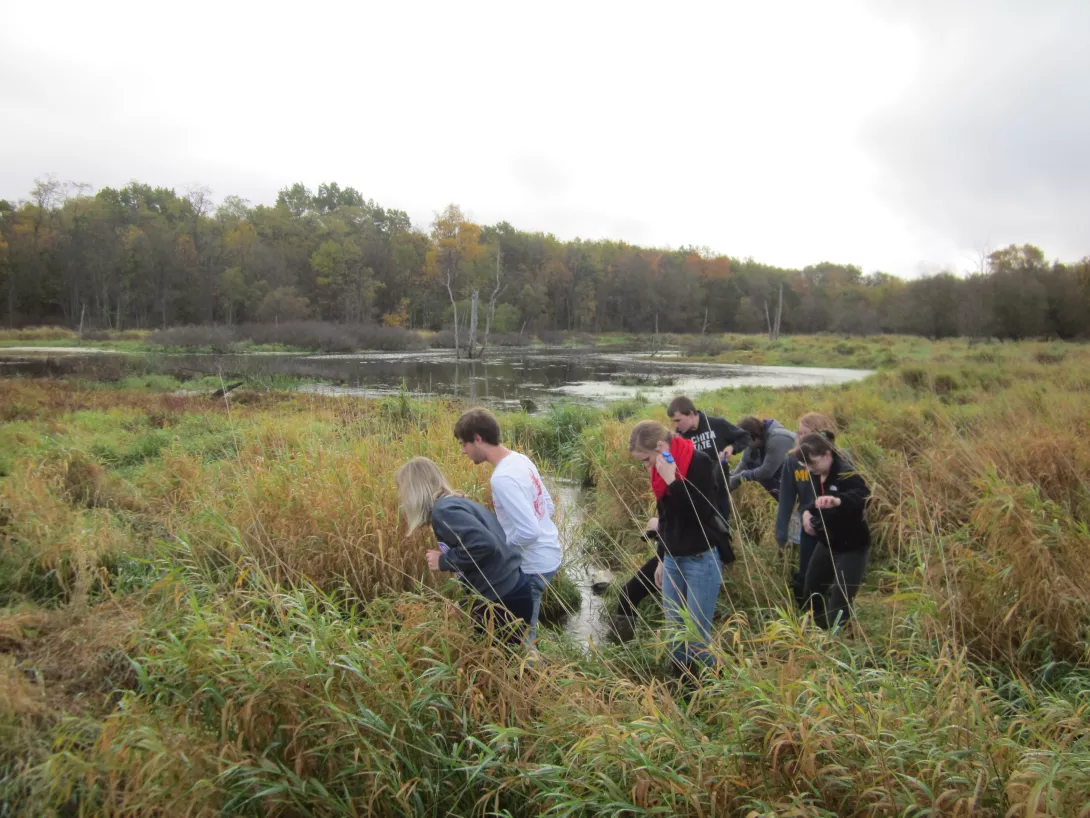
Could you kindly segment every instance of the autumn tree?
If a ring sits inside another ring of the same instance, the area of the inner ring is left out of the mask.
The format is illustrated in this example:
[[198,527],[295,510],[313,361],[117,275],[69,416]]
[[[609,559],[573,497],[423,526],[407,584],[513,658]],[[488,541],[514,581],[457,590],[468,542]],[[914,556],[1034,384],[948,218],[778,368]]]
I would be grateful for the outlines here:
[[454,205],[437,214],[427,233],[413,225],[405,212],[380,206],[356,189],[325,181],[314,191],[301,182],[281,189],[273,206],[256,205],[228,195],[216,207],[208,190],[196,184],[183,191],[138,183],[98,190],[48,177],[38,180],[23,201],[0,203],[0,306],[9,324],[55,322],[77,326],[83,314],[92,325],[120,328],[317,316],[332,321],[381,321],[387,325],[429,329],[454,328],[459,356],[465,348],[466,309],[478,291],[485,337],[497,329],[654,332],[764,332],[783,292],[782,332],[906,332],[931,336],[1080,337],[1086,334],[1084,315],[1090,308],[1090,261],[1052,262],[1034,245],[1017,245],[981,254],[967,273],[948,272],[909,281],[828,261],[795,270],[717,254],[706,248],[660,249],[611,240],[563,240],[551,234],[520,230],[506,222],[479,227]]

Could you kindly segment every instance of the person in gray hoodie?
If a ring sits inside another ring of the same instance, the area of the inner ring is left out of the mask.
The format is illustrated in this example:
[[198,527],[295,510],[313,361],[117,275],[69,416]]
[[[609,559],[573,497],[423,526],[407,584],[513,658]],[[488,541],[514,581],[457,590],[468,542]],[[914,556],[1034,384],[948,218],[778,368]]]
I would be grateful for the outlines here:
[[406,518],[409,535],[422,525],[430,523],[439,548],[427,550],[426,559],[431,571],[451,571],[478,596],[471,605],[471,614],[479,630],[484,630],[489,615],[495,615],[496,624],[505,627],[507,641],[514,643],[519,640],[517,621],[530,622],[533,601],[529,582],[520,567],[520,556],[507,544],[504,532],[497,518],[490,510],[453,490],[435,463],[428,458],[416,457],[404,464],[396,473],[400,507]]
[[787,454],[795,445],[796,435],[771,418],[763,420],[749,415],[738,422],[738,427],[749,435],[750,442],[737,467],[731,472],[729,489],[733,490],[743,482],[754,481],[763,486],[776,500],[779,496],[781,472]]

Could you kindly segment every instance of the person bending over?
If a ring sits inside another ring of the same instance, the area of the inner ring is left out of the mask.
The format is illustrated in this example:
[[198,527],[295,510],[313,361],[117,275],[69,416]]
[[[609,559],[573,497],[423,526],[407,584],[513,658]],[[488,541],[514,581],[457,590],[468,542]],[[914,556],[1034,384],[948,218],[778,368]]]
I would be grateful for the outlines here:
[[515,626],[519,620],[529,624],[533,603],[529,581],[519,567],[519,557],[507,543],[503,530],[495,516],[490,510],[453,490],[435,463],[427,458],[417,457],[404,464],[395,474],[401,510],[406,519],[408,535],[424,524],[430,524],[439,547],[426,552],[427,564],[432,571],[451,571],[477,595],[471,605],[471,615],[479,630],[485,630],[488,617],[494,614],[497,624],[507,631],[508,641],[515,641],[523,628]]
[[794,447],[796,439],[795,434],[783,427],[778,421],[771,419],[762,420],[752,416],[748,416],[739,421],[738,426],[749,435],[750,442],[737,467],[731,472],[729,486],[731,491],[743,482],[754,481],[763,486],[774,498],[778,499],[780,484],[781,470],[788,452]]

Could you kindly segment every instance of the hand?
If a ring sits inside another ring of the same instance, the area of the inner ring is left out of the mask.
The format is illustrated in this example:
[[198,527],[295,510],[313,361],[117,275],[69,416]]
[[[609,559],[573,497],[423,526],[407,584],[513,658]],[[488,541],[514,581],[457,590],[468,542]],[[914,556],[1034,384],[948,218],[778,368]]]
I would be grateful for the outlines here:
[[661,559],[658,563],[655,573],[655,583],[657,588],[661,591],[663,584],[663,579],[664,565]]
[[659,517],[653,517],[649,519],[645,530],[654,531],[658,531],[659,521]]
[[736,489],[738,485],[742,482],[741,478],[736,476],[729,477],[729,490],[732,491]]
[[426,559],[429,569],[433,571],[439,571],[439,560],[442,553],[438,550],[428,550],[426,553]]
[[820,509],[830,509],[835,508],[841,505],[841,501],[840,498],[826,495],[817,498],[815,504],[816,507]]
[[654,467],[659,474],[668,485],[672,483],[676,480],[676,471],[677,473],[676,463],[671,463],[665,460],[661,452],[656,457],[654,463]]
[[804,530],[812,536],[817,536],[817,533],[812,524],[812,516],[810,511],[804,512],[802,521]]
[[728,459],[734,455],[733,445],[728,445],[721,451],[720,455],[721,459]]

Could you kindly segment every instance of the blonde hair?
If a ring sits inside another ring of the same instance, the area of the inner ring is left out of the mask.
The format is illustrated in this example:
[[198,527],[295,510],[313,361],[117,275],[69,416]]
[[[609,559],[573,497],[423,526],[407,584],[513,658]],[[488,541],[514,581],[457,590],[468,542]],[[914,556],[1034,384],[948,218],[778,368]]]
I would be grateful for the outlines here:
[[799,428],[809,430],[798,438],[797,445],[788,452],[788,456],[794,457],[800,461],[804,461],[806,457],[801,444],[803,440],[812,436],[817,436],[826,440],[835,450],[836,434],[836,427],[834,421],[827,415],[817,412],[809,412],[799,418]]
[[811,433],[820,434],[825,437],[830,441],[835,441],[836,435],[836,426],[834,421],[828,416],[822,413],[816,412],[810,412],[803,415],[799,420],[799,427],[807,429]]
[[436,464],[427,457],[415,457],[401,466],[395,474],[399,497],[399,506],[406,519],[408,535],[422,525],[430,522],[434,503],[444,496],[462,496],[451,487]]
[[630,435],[629,452],[633,453],[637,451],[650,452],[656,452],[658,443],[671,440],[672,435],[663,425],[655,421],[648,420],[640,422],[634,426]]

